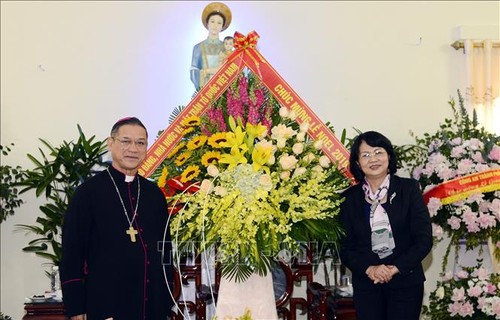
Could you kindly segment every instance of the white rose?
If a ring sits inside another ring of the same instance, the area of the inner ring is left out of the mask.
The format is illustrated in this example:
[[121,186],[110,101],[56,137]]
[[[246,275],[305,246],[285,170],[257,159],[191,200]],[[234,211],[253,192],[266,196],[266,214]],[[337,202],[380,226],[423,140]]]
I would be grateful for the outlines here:
[[259,183],[266,191],[270,191],[272,187],[272,183],[271,176],[268,174],[264,174],[259,177]]
[[276,160],[274,155],[273,155],[268,158],[266,163],[269,165],[274,165]]
[[292,110],[290,111],[288,116],[290,120],[295,121],[298,115],[297,114],[294,110]]
[[304,145],[301,143],[295,143],[292,148],[293,153],[297,155],[298,155],[302,153],[304,149]]
[[305,133],[309,130],[310,124],[307,122],[305,122],[301,124],[300,127],[300,132],[304,132]]
[[278,139],[276,143],[277,148],[279,149],[283,149],[286,145],[286,139]]
[[311,170],[315,172],[321,172],[323,171],[323,167],[319,166],[321,165],[317,165],[315,166],[311,169]]
[[440,300],[444,298],[445,292],[444,288],[441,285],[436,291],[436,297]]
[[290,177],[290,172],[288,171],[285,171],[281,172],[280,176],[281,180],[288,180]]
[[207,168],[207,172],[210,176],[215,177],[219,175],[219,171],[216,166],[211,164]]
[[299,167],[294,170],[294,175],[292,176],[297,177],[304,174],[306,172],[306,168],[302,167]]
[[328,168],[330,166],[331,162],[329,158],[326,156],[324,155],[319,158],[319,164],[324,168]]
[[316,156],[312,153],[311,152],[307,154],[307,155],[303,157],[303,161],[307,162],[305,163],[310,163],[316,159]]
[[201,184],[200,189],[200,191],[205,193],[208,194],[212,191],[213,187],[213,185],[211,181],[207,179],[204,179]]
[[279,160],[280,165],[283,170],[290,170],[294,168],[298,161],[293,155],[289,155],[285,154]]
[[285,107],[281,107],[279,111],[279,115],[283,118],[287,118],[289,113],[288,109]]
[[322,140],[318,140],[314,142],[314,148],[317,150],[321,150],[323,146],[323,142]]
[[305,141],[305,137],[306,133],[304,132],[300,132],[298,133],[297,133],[296,137],[297,141],[301,142]]

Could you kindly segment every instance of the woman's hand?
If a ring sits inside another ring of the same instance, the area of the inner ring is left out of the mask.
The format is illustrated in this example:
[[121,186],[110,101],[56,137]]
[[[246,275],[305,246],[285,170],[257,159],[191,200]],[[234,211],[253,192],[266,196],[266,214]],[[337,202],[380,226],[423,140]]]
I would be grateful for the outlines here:
[[370,279],[374,282],[374,284],[382,283],[386,283],[390,281],[394,275],[398,273],[399,272],[398,268],[393,265],[386,265],[382,264],[382,265],[371,266],[367,268],[366,272],[365,272]]

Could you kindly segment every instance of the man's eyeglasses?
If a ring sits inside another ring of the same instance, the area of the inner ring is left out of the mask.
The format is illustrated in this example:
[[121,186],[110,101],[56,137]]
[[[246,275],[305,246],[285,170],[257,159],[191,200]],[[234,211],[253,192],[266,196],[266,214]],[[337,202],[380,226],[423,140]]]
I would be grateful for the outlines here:
[[386,156],[386,151],[382,149],[378,149],[372,152],[361,152],[359,156],[360,159],[366,161],[367,161],[373,157],[380,160]]
[[122,149],[126,149],[130,148],[133,144],[138,148],[136,149],[146,149],[147,145],[146,141],[140,140],[134,142],[134,141],[127,139],[121,139],[114,137],[111,138],[121,143],[120,144]]

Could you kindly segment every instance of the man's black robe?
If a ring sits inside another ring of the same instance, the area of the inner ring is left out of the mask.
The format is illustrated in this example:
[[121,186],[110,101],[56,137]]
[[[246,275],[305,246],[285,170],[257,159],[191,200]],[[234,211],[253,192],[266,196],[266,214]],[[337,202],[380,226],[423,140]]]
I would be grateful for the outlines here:
[[[61,277],[64,305],[68,316],[87,313],[87,320],[99,320],[111,317],[115,320],[137,320],[141,319],[156,320],[165,319],[173,304],[167,286],[167,281],[172,287],[173,279],[171,256],[170,234],[166,228],[168,216],[166,200],[160,189],[153,183],[137,174],[133,182],[125,182],[125,175],[111,167],[109,169],[119,189],[130,220],[137,202],[138,188],[138,179],[140,179],[140,194],[137,215],[133,223],[134,228],[139,232],[136,236],[136,242],[131,242],[130,236],[126,234],[129,224],[119,197],[108,172],[104,171],[91,178],[77,188],[63,220],[62,245]],[[166,241],[162,265],[162,245],[164,237]]]

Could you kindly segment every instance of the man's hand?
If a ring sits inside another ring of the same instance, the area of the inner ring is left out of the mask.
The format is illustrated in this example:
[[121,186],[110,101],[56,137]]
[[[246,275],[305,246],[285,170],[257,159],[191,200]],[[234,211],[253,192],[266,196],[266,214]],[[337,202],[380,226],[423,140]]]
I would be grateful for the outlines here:
[[72,320],[85,320],[87,319],[86,314],[80,314],[82,315],[73,316],[69,319]]

